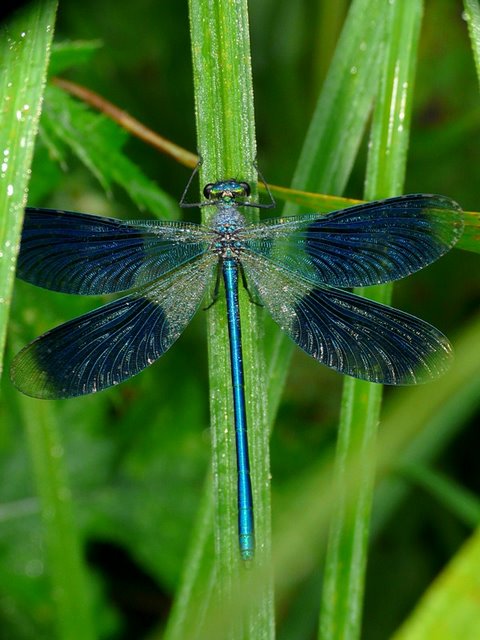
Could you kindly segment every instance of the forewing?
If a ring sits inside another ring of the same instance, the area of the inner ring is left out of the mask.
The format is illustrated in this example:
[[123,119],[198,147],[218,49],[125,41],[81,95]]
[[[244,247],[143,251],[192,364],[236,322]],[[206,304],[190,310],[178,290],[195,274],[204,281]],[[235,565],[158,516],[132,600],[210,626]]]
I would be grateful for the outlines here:
[[208,232],[202,227],[193,223],[142,221],[125,222],[115,219],[73,212],[26,208],[16,276],[35,285],[61,292],[87,295],[118,292],[145,285],[205,252],[208,246]]
[[437,259],[449,250],[459,238],[463,229],[463,217],[459,205],[447,197],[436,195],[413,194],[355,206],[326,215],[313,214],[265,220],[261,224],[249,226],[243,231],[240,238],[246,250],[268,258],[277,265],[317,283],[341,287],[366,286],[400,279],[424,267]]
[[153,284],[49,331],[26,346],[14,359],[11,370],[12,381],[19,390],[30,396],[49,399],[74,397],[96,392],[124,381],[136,374],[155,361],[175,342],[194,314],[200,303],[216,262],[215,256],[204,256],[157,281]]
[[288,271],[269,265],[268,261],[250,256],[244,260],[244,268],[251,284],[253,283],[260,298],[276,322],[304,351],[325,365],[343,374],[379,383],[396,385],[426,382],[444,373],[450,363],[452,350],[447,338],[434,327],[415,317],[395,309],[341,290],[322,285],[315,285],[304,279],[292,277]]

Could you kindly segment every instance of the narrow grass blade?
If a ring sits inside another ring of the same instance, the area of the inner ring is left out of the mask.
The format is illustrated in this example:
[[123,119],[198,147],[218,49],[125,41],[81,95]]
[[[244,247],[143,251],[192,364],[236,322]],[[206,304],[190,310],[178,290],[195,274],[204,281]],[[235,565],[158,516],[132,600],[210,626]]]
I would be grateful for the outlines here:
[[[371,463],[381,405],[382,387],[351,379],[345,379],[336,460],[336,485],[341,497],[349,471],[350,460],[359,458],[359,477],[352,496],[344,493],[338,502],[331,526],[325,566],[325,582],[322,597],[319,638],[329,640],[335,638],[354,639],[360,637],[364,586],[375,470]],[[414,68],[422,9],[421,0],[391,5],[387,17],[387,39],[383,56],[383,69],[379,94],[374,117],[365,191],[366,200],[401,193],[405,171]],[[369,292],[369,297],[388,304],[391,297],[391,285],[385,285]]]
[[[340,194],[346,186],[368,121],[378,84],[380,49],[383,39],[385,3],[381,0],[353,0],[312,118],[308,129],[300,158],[292,182],[292,188],[322,193]],[[270,367],[268,380],[269,402],[269,411],[272,421],[276,413],[285,382],[293,346],[291,342],[285,335],[273,333],[272,343],[268,346],[268,361],[277,363],[275,368]],[[285,215],[294,215],[298,210],[297,204],[289,203],[284,208]]]
[[[384,3],[376,0],[356,0],[351,6],[309,128],[293,180],[293,187],[324,193],[341,194],[352,169],[373,102],[378,66],[379,49],[383,32]],[[285,214],[292,214],[292,207],[286,207]]]
[[194,531],[192,535],[192,542],[188,556],[185,562],[179,590],[175,599],[165,632],[153,633],[150,640],[161,638],[165,640],[179,640],[197,638],[201,638],[202,631],[207,610],[215,593],[216,575],[214,564],[212,481],[210,475],[206,483]]
[[[214,596],[214,601],[206,604],[231,612],[226,629],[219,626],[220,637],[230,638],[253,637],[261,639],[273,637],[273,603],[272,582],[269,570],[270,544],[270,514],[268,436],[263,358],[259,348],[259,311],[241,292],[241,313],[249,431],[249,447],[251,460],[257,546],[255,565],[264,568],[260,596],[243,611],[233,595],[240,576],[244,574],[245,568],[239,558],[236,507],[237,493],[232,398],[225,302],[221,298],[208,313],[209,364],[211,393],[211,421],[213,452],[215,567],[216,587],[214,593],[206,591],[206,597]],[[200,171],[201,185],[224,178],[233,177],[255,183],[254,161],[256,153],[247,2],[243,0],[236,1],[190,0],[190,13],[198,146],[203,161]],[[179,626],[169,628],[170,637],[186,637]],[[206,630],[196,624],[194,637],[206,637]],[[204,211],[207,223],[212,211],[207,207]],[[202,544],[200,538],[192,544]],[[187,619],[177,613],[177,619]],[[210,629],[208,638],[216,631]],[[189,606],[185,599],[181,606]]]

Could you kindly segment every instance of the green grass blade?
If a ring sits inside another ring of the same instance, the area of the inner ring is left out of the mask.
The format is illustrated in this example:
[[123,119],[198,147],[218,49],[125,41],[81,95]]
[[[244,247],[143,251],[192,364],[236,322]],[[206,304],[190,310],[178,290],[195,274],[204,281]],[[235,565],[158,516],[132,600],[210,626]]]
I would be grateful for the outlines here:
[[23,208],[26,202],[30,166],[32,161],[34,142],[38,127],[41,103],[45,82],[53,32],[56,3],[51,1],[43,1],[34,4],[28,13],[20,14],[10,23],[0,28],[0,149],[1,156],[0,189],[0,356],[3,360],[8,316],[15,272],[15,259],[18,248],[23,217]]
[[[243,0],[239,2],[190,0],[190,15],[198,145],[203,161],[200,171],[200,184],[228,177],[240,178],[251,182],[255,181],[254,161],[256,154],[247,3]],[[214,594],[225,610],[232,606],[235,584],[245,568],[239,558],[237,535],[237,490],[232,398],[225,303],[221,298],[208,313],[209,364],[211,392],[211,423],[213,448],[214,520],[216,589]],[[241,311],[246,387],[246,395],[256,532],[258,542],[255,565],[265,568],[261,592],[254,605],[245,613],[231,616],[223,637],[240,638],[244,635],[261,639],[273,637],[273,597],[271,579],[268,569],[270,550],[270,515],[268,437],[266,403],[261,390],[265,388],[258,324],[259,310],[245,299],[245,293],[241,292]],[[181,631],[171,628],[172,637],[181,636]],[[201,638],[203,632],[196,623],[196,632]],[[213,212],[207,208],[204,212],[207,219]]]
[[[338,194],[342,192],[349,176],[359,147],[373,101],[378,67],[379,47],[383,30],[382,20],[384,3],[376,0],[358,0],[351,5],[334,57],[311,122],[293,180],[293,187],[324,193]],[[293,208],[287,205],[286,214],[292,213]]]
[[165,640],[181,640],[188,638],[201,637],[205,615],[216,587],[215,582],[213,532],[212,526],[213,520],[212,485],[210,475],[202,497],[202,502],[198,513],[189,554],[185,562],[180,584],[165,631],[151,636],[151,640],[158,638]]
[[60,640],[93,640],[96,636],[93,623],[89,587],[80,548],[71,495],[66,473],[64,451],[55,417],[55,413],[50,403],[21,397],[21,413],[26,428],[40,502],[45,535],[45,545],[47,553],[52,586],[52,596],[56,613],[55,622]]
[[[354,498],[345,494],[340,499],[332,521],[325,566],[325,582],[322,599],[319,637],[323,640],[337,638],[352,639],[360,637],[365,574],[375,471],[371,464],[372,450],[375,444],[383,387],[348,378],[344,385],[335,475],[338,488],[346,485],[350,459],[358,457],[361,471]],[[415,60],[423,5],[419,1],[392,4],[388,15],[388,35],[384,58],[380,91],[374,117],[365,191],[366,200],[401,193],[404,179]],[[391,297],[391,284],[371,289],[369,297],[388,304]]]
[[[56,2],[41,1],[32,4],[27,13],[20,14],[8,25],[2,28],[0,90],[3,105],[0,118],[0,147],[3,153],[2,180],[4,186],[0,191],[0,205],[2,213],[0,225],[2,256],[0,263],[1,296],[0,317],[2,352],[5,339],[5,328],[14,274],[13,264],[18,247],[35,137],[37,132],[55,18]],[[46,404],[24,399],[22,403],[22,412],[33,462],[36,482],[40,498],[55,613],[58,637],[67,640],[89,640],[94,638],[84,568],[81,561],[79,544],[73,520],[70,493],[65,477],[62,449],[50,408]]]
[[[351,5],[306,137],[292,183],[293,188],[322,193],[339,194],[345,189],[367,124],[378,83],[380,48],[383,37],[385,3],[381,0],[355,0]],[[275,367],[270,366],[268,378],[269,410],[272,422],[275,416],[284,386],[293,344],[283,333],[273,333],[272,342],[269,346],[268,362],[276,363]],[[294,215],[299,209],[294,203],[288,203],[284,209],[285,215]]]

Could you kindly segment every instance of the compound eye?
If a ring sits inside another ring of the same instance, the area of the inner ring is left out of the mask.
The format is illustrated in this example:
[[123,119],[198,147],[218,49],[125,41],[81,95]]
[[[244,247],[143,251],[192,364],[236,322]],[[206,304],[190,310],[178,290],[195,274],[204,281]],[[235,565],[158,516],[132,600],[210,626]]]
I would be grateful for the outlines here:
[[240,182],[239,184],[241,185],[244,191],[246,197],[250,196],[251,192],[251,190],[250,185],[246,182]]
[[205,197],[205,198],[209,199],[211,195],[212,188],[214,185],[213,183],[209,183],[207,184],[206,184],[203,190],[203,194]]

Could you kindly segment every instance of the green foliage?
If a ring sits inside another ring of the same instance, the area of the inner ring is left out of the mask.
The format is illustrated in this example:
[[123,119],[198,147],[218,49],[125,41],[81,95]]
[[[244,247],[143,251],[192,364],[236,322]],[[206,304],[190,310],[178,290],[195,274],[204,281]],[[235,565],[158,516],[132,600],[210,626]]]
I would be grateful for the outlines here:
[[51,156],[59,162],[65,162],[67,153],[73,153],[98,180],[106,193],[111,195],[112,184],[117,184],[124,189],[139,209],[149,211],[153,214],[165,218],[178,217],[178,208],[175,202],[161,190],[124,154],[123,149],[128,136],[120,127],[105,117],[93,112],[81,103],[67,95],[57,87],[51,85],[46,91],[44,108],[40,124],[40,135]]
[[[421,3],[396,3],[388,21],[383,0],[354,0],[344,24],[348,3],[272,1],[249,4],[256,128],[253,113],[245,3],[191,1],[190,24],[182,2],[132,3],[104,0],[101,13],[93,0],[61,5],[50,74],[66,73],[181,145],[203,152],[202,182],[225,173],[252,180],[257,128],[259,165],[269,181],[303,189],[361,198],[368,156],[368,197],[400,190],[446,193],[470,211],[479,211],[478,183],[478,2],[465,0],[465,24],[457,3],[446,0],[426,4],[417,56],[412,32],[406,37],[404,9]],[[227,531],[234,513],[234,478],[221,465],[225,450],[214,451],[217,489],[226,491],[215,516],[209,499],[208,370],[202,313],[162,361],[127,383],[97,396],[46,404],[21,398],[4,375],[0,413],[0,576],[0,635],[10,638],[161,638],[166,626],[166,638],[236,637],[232,622],[254,603],[262,616],[247,618],[249,638],[273,637],[269,574],[240,571],[232,559],[237,541]],[[435,265],[395,286],[395,304],[434,323],[452,337],[457,355],[453,370],[432,386],[387,391],[379,434],[363,459],[354,451],[344,476],[346,495],[366,481],[366,510],[355,523],[363,540],[362,553],[336,556],[356,579],[330,582],[343,607],[357,607],[351,637],[358,637],[363,610],[363,637],[375,640],[391,636],[402,624],[398,638],[435,637],[456,638],[459,625],[439,637],[433,621],[462,620],[461,637],[476,637],[480,618],[462,595],[468,590],[478,597],[478,536],[455,555],[476,522],[478,436],[474,419],[480,396],[478,297],[478,260],[475,254],[456,250]],[[339,500],[332,488],[333,449],[337,433],[342,379],[296,352],[289,374],[292,347],[288,340],[245,301],[241,319],[246,329],[251,421],[259,429],[254,438],[258,509],[268,549],[269,509],[265,445],[271,424],[275,583],[279,608],[277,637],[287,640],[314,638],[318,627],[320,580],[329,525]],[[143,215],[178,217],[176,202],[188,177],[187,172],[127,136],[117,126],[48,83],[32,163],[31,152],[38,119],[17,119],[17,109],[1,111],[0,151],[18,141],[14,197],[2,200],[0,231],[3,248],[17,245],[25,185],[32,165],[29,204],[87,211],[131,219]],[[5,360],[35,335],[104,302],[51,293],[17,283]],[[38,24],[54,24],[46,1],[29,14],[36,27],[27,45],[35,47],[22,61],[3,40],[1,89],[20,106],[40,104],[51,37]],[[213,425],[222,428],[230,403],[221,302],[208,329]],[[388,109],[398,69],[383,54],[396,48],[410,85],[405,104]],[[232,580],[233,603],[223,608],[216,598],[225,585],[212,570],[214,521],[224,580]],[[404,135],[411,138],[404,185],[406,139],[395,139],[385,161],[389,125],[404,107]],[[5,326],[13,274],[8,260],[1,259],[1,327]],[[299,194],[295,205],[326,211],[338,207],[338,200]],[[478,214],[469,215],[462,247],[478,253]],[[361,473],[366,465],[378,471],[370,534],[368,523],[371,475]],[[194,132],[193,84],[197,108],[197,139]],[[165,601],[176,602],[167,623]],[[443,581],[433,579],[450,562]],[[349,397],[356,412],[362,404]]]

